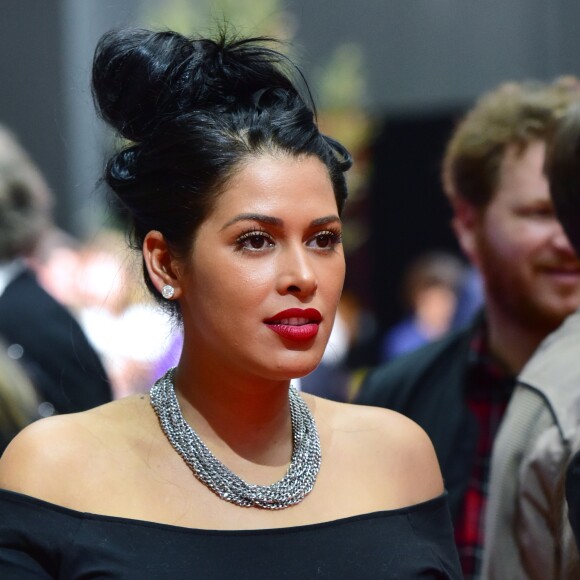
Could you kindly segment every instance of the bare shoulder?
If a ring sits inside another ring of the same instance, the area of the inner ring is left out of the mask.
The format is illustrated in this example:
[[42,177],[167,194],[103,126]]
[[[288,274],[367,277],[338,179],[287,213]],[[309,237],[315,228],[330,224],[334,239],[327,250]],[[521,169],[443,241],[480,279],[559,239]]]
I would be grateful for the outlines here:
[[340,442],[340,447],[350,450],[349,461],[354,462],[368,475],[367,485],[383,489],[389,494],[389,502],[402,505],[410,505],[431,499],[442,494],[444,489],[438,461],[431,441],[423,429],[410,419],[392,410],[361,405],[343,404],[317,400],[317,406],[322,422],[328,422],[335,440]]
[[425,464],[429,468],[436,467],[435,473],[439,474],[439,469],[432,444],[426,433],[417,423],[397,412],[381,408],[360,405],[342,404],[336,409],[335,426],[342,431],[350,433],[352,438],[362,447],[367,449],[366,453],[375,457],[388,456],[402,461],[408,458],[413,463]]
[[[25,428],[9,445],[0,459],[0,487],[59,504],[66,505],[74,488],[82,479],[91,477],[100,469],[110,456],[128,443],[126,434],[131,424],[138,425],[139,407],[144,405],[137,397],[130,397],[126,400],[116,401],[85,412],[51,417],[39,420]],[[77,489],[81,490],[83,485],[77,485]]]

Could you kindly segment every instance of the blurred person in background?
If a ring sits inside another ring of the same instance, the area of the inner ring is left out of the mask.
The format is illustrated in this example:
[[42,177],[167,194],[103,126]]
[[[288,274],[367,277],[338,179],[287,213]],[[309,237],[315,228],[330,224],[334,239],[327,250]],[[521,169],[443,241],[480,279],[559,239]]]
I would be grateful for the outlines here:
[[139,274],[139,264],[126,253],[125,236],[117,229],[102,229],[81,242],[54,226],[42,238],[27,263],[34,271],[39,282],[45,290],[70,310],[80,324],[89,341],[101,358],[111,382],[114,397],[118,398],[147,389],[159,374],[155,370],[167,355],[176,363],[181,331],[152,300]]
[[481,276],[477,268],[471,262],[465,268],[458,294],[457,301],[457,305],[453,316],[452,329],[459,329],[471,323],[478,312],[482,309],[484,301],[483,286]]
[[381,361],[385,362],[423,346],[442,336],[451,329],[458,304],[459,294],[466,271],[460,259],[446,252],[429,252],[416,258],[408,267],[403,277],[402,292],[404,305],[410,313],[407,317],[387,331],[382,340]]
[[111,388],[103,365],[72,314],[41,287],[27,262],[43,238],[53,227],[51,216],[52,196],[43,177],[12,134],[6,129],[0,126],[0,334],[12,356],[25,369],[39,396],[39,415],[44,416],[85,410],[111,400]]
[[470,326],[372,371],[365,380],[357,399],[361,403],[395,409],[417,421],[429,434],[436,449],[448,491],[455,527],[455,537],[466,579],[480,578],[484,551],[484,521],[492,446],[515,385],[515,378],[542,340],[580,305],[580,264],[554,212],[543,168],[547,141],[557,119],[568,104],[579,99],[577,90],[567,79],[551,83],[506,83],[482,97],[460,123],[448,143],[443,164],[443,184],[454,213],[453,225],[463,251],[481,273],[484,293],[484,308]]
[[91,343],[99,354],[110,377],[115,399],[146,390],[159,375],[154,373],[156,366],[171,347],[175,334],[180,335],[181,331],[167,313],[157,305],[148,293],[139,271],[140,263],[127,253],[125,236],[117,230],[103,230],[82,245],[78,252],[77,270],[74,278],[77,298],[76,313],[80,324]]
[[356,329],[352,324],[352,302],[347,293],[343,292],[338,307],[331,333],[320,363],[314,371],[306,376],[293,382],[293,384],[299,384],[301,389],[305,392],[336,401],[345,402],[349,400],[349,390],[351,375],[351,371],[347,366],[347,359],[351,346],[356,339]]
[[[485,577],[493,579],[513,578],[532,579],[580,579],[580,557],[568,516],[564,494],[565,474],[570,463],[566,488],[571,522],[579,535],[580,528],[580,310],[575,310],[558,329],[546,338],[522,370],[494,445],[486,526]],[[577,254],[580,255],[580,104],[574,103],[558,123],[555,133],[549,144],[546,165],[546,172],[556,213]]]
[[7,349],[4,343],[0,340],[0,456],[12,439],[20,430],[33,421],[39,418],[39,400],[35,389],[30,380],[20,365],[12,357],[18,354]]
[[[552,196],[559,216],[579,256],[580,254],[580,107],[571,107],[560,123],[551,149],[548,170]],[[569,416],[580,408],[580,402],[575,395],[574,404],[567,409],[562,405],[560,415],[564,417],[567,423],[567,429],[563,433],[564,451],[563,458],[566,452],[573,457],[567,466],[565,480],[565,496],[567,504],[567,515],[575,537],[576,547],[580,553],[580,439],[578,429],[580,420],[576,419],[571,425]],[[567,350],[568,360],[572,369],[571,375],[574,381],[574,390],[576,395],[580,372],[577,360],[578,346],[580,339],[580,327],[565,343],[571,343]],[[569,318],[578,322],[580,314],[576,313]],[[557,498],[562,499],[560,490]]]
[[42,234],[31,254],[26,259],[27,266],[34,272],[37,280],[40,284],[52,297],[65,306],[72,312],[76,313],[79,298],[77,294],[75,282],[78,274],[80,241],[53,224]]

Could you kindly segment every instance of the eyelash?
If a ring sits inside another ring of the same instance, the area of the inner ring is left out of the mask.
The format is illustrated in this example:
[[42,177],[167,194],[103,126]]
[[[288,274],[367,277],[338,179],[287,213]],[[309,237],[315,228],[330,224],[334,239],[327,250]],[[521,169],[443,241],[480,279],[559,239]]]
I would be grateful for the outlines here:
[[[243,233],[237,238],[235,243],[237,251],[260,252],[268,248],[251,248],[245,245],[250,239],[261,239],[267,242],[270,249],[274,244],[273,240],[266,230],[260,229],[253,229]],[[324,237],[329,239],[328,246],[315,248],[322,252],[328,252],[333,250],[337,245],[342,243],[342,235],[340,230],[330,229],[320,231],[308,240],[307,244],[313,241]]]
[[320,239],[321,237],[325,237],[329,238],[329,247],[319,248],[322,251],[328,251],[333,250],[335,246],[342,243],[342,231],[335,229],[329,229],[317,233],[312,239]]
[[238,237],[235,243],[237,250],[243,250],[253,252],[263,251],[263,248],[250,248],[244,245],[245,242],[247,242],[253,238],[259,238],[268,241],[272,244],[272,238],[265,230],[261,229],[252,229],[252,230],[245,232]]

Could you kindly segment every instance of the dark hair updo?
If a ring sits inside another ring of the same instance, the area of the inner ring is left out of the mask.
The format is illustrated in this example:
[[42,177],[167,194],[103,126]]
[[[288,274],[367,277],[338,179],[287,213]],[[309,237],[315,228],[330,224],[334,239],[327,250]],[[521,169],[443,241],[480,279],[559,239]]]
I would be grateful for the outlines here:
[[[314,108],[291,80],[290,72],[299,72],[284,55],[268,46],[274,41],[268,38],[228,39],[224,33],[218,39],[190,39],[172,31],[156,32],[139,29],[124,29],[107,32],[99,41],[94,57],[92,84],[95,104],[102,117],[128,141],[127,146],[110,158],[106,167],[105,179],[132,223],[132,244],[141,249],[146,235],[151,230],[161,231],[175,255],[184,255],[190,249],[196,230],[212,209],[214,200],[245,158],[262,153],[280,151],[294,156],[315,155],[327,166],[340,213],[347,195],[344,173],[351,165],[351,156],[339,143],[320,133],[316,124]],[[151,291],[158,297],[145,268],[145,279]],[[310,94],[304,82],[306,96]]]

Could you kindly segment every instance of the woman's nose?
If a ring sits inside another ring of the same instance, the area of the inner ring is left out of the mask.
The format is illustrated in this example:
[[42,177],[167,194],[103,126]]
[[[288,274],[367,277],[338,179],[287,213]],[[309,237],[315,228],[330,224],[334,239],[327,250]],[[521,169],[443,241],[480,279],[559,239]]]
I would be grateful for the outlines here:
[[307,248],[300,244],[300,247],[290,247],[281,253],[280,259],[278,285],[278,290],[280,294],[293,294],[305,296],[313,294],[318,287],[318,279],[312,256],[309,256]]

